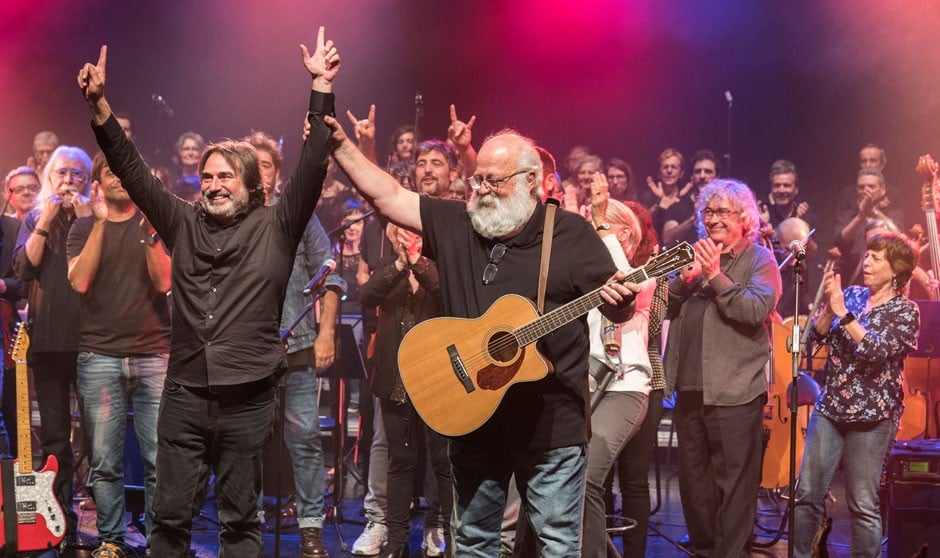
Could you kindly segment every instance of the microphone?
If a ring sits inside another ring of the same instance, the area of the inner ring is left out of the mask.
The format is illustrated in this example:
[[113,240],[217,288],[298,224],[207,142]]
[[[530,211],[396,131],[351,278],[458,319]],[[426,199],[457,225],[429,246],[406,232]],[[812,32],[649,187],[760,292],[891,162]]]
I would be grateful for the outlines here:
[[733,98],[732,94],[729,89],[724,92],[725,101],[726,100],[729,106],[729,108],[732,106],[733,102]]
[[172,109],[161,95],[155,93],[151,97],[151,103],[157,108],[160,113],[169,118],[174,117],[174,110]]
[[806,247],[804,242],[798,239],[794,239],[788,246],[789,250],[793,257],[797,258],[799,260],[804,259],[806,255]]
[[308,296],[314,291],[320,289],[324,283],[328,275],[336,269],[336,261],[332,258],[326,260],[318,271],[305,287],[302,293],[304,296]]

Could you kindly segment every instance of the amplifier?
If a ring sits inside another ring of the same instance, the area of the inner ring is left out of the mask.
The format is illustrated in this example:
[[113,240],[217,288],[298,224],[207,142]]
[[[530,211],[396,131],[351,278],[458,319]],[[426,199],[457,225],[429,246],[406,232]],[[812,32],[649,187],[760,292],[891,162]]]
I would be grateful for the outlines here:
[[940,440],[914,440],[896,442],[888,457],[885,469],[885,485],[887,496],[887,514],[888,558],[908,558],[916,553],[922,544],[927,544],[934,549],[940,549]]
[[940,483],[940,439],[933,439],[929,440],[913,440],[896,442],[889,456],[886,471],[888,481],[899,481],[932,482]]

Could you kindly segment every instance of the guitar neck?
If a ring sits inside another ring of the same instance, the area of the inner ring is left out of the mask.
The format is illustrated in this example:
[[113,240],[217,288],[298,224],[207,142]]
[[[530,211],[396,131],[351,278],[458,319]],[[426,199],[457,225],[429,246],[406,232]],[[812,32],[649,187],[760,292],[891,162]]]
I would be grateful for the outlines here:
[[16,389],[17,439],[17,455],[21,471],[32,471],[31,426],[30,418],[31,414],[28,383],[28,369],[25,359],[18,359],[16,363]]
[[[513,333],[521,347],[529,344],[587,313],[591,310],[600,306],[604,301],[601,295],[602,286],[574,300],[547,313],[543,316],[529,323],[518,328]],[[629,282],[640,283],[650,278],[644,267],[630,273],[622,282]]]

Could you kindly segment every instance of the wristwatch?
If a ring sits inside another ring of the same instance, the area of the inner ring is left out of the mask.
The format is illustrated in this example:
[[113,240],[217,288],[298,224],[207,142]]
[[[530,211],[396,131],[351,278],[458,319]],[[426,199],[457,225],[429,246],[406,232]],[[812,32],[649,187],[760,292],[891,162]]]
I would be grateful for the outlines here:
[[155,232],[141,240],[141,244],[142,243],[146,245],[151,246],[155,245],[160,239],[157,233]]
[[851,312],[846,312],[840,320],[840,327],[844,327],[849,324],[856,320],[856,316]]
[[611,230],[611,224],[607,222],[603,222],[605,223],[601,223],[596,226],[596,230],[599,231]]

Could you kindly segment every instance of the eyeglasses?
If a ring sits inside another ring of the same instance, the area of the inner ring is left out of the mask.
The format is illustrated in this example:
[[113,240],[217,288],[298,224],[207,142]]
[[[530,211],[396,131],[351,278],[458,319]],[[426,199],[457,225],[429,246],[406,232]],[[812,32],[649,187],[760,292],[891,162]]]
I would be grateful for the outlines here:
[[216,178],[222,186],[227,188],[235,182],[236,178],[234,174],[228,173],[223,173],[216,175],[205,173],[201,177],[201,183],[206,186],[211,185]]
[[716,216],[720,219],[726,219],[732,215],[737,213],[737,211],[733,209],[727,208],[722,208],[714,209],[710,208],[706,208],[701,212],[703,219],[706,220]]
[[59,168],[54,171],[60,178],[65,178],[70,174],[75,180],[82,181],[87,178],[88,174],[85,170],[72,168],[73,169],[65,168]]
[[498,191],[501,186],[509,180],[514,177],[521,174],[531,172],[531,169],[524,169],[499,179],[491,178],[487,178],[480,175],[472,176],[466,180],[473,190],[479,190],[485,183],[494,191]]
[[39,193],[41,190],[41,186],[38,184],[29,184],[27,185],[20,185],[10,188],[9,191],[14,194],[19,194],[23,193],[27,191],[34,193]]
[[503,243],[497,243],[492,248],[489,255],[489,262],[484,269],[482,278],[484,286],[493,281],[498,270],[498,265],[502,260],[508,248]]

